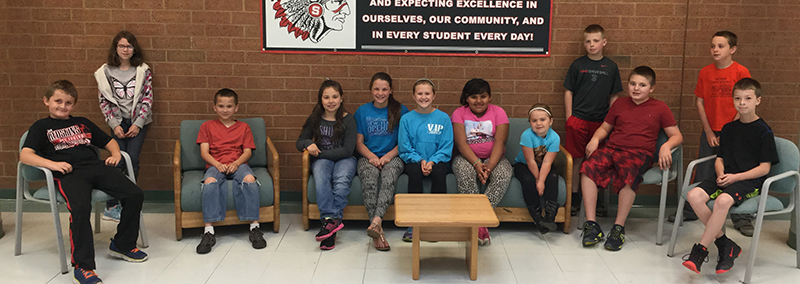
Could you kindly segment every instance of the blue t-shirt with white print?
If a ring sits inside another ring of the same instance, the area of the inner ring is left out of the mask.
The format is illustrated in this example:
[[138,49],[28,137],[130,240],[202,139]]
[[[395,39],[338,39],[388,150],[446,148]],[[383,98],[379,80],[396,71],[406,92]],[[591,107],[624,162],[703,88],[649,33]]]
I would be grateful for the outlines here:
[[[373,102],[369,102],[358,108],[354,115],[357,123],[357,131],[364,136],[364,143],[372,153],[379,157],[383,156],[397,146],[398,132],[399,125],[393,128],[391,132],[389,131],[388,110],[388,106],[383,108],[378,108],[374,106]],[[401,116],[409,112],[407,106],[401,105]]]
[[[541,167],[544,156],[547,152],[559,152],[560,137],[551,127],[548,131],[545,137],[539,137],[530,127],[521,134],[520,141],[520,145],[525,147],[532,148],[534,151],[535,160],[538,166]],[[522,148],[521,148],[515,160],[515,162],[527,164]]]
[[453,131],[452,124],[448,115],[437,109],[428,114],[421,114],[415,111],[412,111],[401,117],[398,136],[399,156],[406,163],[417,163],[423,160],[436,163],[441,162],[449,162],[451,158],[453,146]]

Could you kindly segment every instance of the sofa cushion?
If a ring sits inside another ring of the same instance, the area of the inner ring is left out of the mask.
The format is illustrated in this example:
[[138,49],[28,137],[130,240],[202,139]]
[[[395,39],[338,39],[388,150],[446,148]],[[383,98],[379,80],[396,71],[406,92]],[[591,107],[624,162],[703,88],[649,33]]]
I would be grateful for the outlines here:
[[[192,170],[183,172],[183,177],[181,185],[181,210],[187,212],[202,212],[202,201],[201,182],[205,172],[201,170]],[[274,202],[273,187],[273,181],[265,167],[252,168],[256,178],[260,184],[259,188],[260,198],[260,207],[272,206]],[[233,195],[234,182],[229,179],[227,183],[228,187],[227,210],[235,210]]]

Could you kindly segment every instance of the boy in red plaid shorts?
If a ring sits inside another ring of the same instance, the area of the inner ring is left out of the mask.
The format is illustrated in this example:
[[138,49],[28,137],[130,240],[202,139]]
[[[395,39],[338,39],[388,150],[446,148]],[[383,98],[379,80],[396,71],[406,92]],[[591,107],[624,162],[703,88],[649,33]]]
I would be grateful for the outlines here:
[[[670,150],[682,143],[683,139],[670,109],[664,102],[648,97],[653,91],[656,80],[655,73],[649,66],[639,66],[632,70],[628,82],[628,97],[619,98],[611,107],[603,123],[586,146],[586,159],[581,168],[581,182],[587,222],[583,226],[583,246],[592,246],[604,238],[603,232],[596,220],[596,206],[598,187],[605,187],[612,184],[619,197],[617,217],[604,246],[607,250],[617,251],[621,249],[625,238],[624,224],[635,199],[635,191],[642,180],[642,175],[652,166],[659,130],[663,129],[669,138],[659,151],[658,164],[661,169],[668,169],[672,162]],[[600,141],[609,138],[606,144],[598,149]]]

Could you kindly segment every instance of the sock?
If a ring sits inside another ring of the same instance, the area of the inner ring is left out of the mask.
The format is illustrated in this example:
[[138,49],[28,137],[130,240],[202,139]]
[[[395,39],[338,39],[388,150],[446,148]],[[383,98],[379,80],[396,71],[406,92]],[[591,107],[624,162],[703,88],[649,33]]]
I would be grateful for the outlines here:
[[254,229],[260,228],[260,224],[258,223],[251,223],[250,226],[250,230],[252,231]]
[[209,233],[213,235],[215,234],[214,229],[214,227],[212,226],[207,226],[205,227],[204,228],[204,233]]

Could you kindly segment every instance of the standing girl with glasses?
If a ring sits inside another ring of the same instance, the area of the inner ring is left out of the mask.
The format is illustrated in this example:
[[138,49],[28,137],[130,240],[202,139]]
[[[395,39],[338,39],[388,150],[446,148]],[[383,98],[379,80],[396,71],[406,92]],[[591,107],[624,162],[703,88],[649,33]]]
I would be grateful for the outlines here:
[[[152,105],[153,101],[152,74],[149,66],[145,64],[143,52],[134,35],[127,31],[121,31],[112,39],[108,54],[107,63],[103,64],[94,74],[99,90],[99,106],[112,133],[121,150],[127,152],[130,156],[134,172],[134,176],[138,177],[139,167],[139,158],[148,126],[152,121]],[[118,200],[108,200],[103,219],[118,222],[121,210]],[[126,168],[123,160],[117,167]]]

